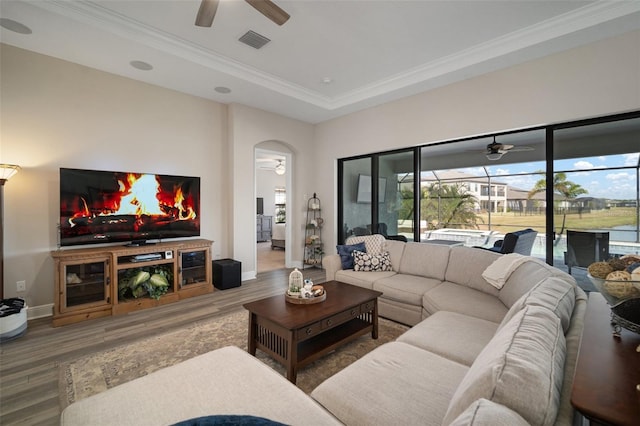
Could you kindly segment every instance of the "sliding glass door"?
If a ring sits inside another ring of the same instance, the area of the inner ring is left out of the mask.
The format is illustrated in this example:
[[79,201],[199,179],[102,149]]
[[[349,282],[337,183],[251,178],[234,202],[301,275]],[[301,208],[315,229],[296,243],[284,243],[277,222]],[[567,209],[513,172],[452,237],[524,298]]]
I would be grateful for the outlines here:
[[413,242],[415,225],[414,186],[415,182],[414,173],[415,166],[414,161],[414,150],[377,155],[379,193],[376,223],[377,223],[376,231],[382,235],[394,237],[401,236]]
[[595,261],[626,254],[638,254],[640,249],[639,209],[640,118],[564,126],[555,129],[553,133],[553,180],[549,183],[553,191],[553,220],[556,236],[553,253],[553,265],[563,268],[571,268],[573,275],[585,275],[584,267]]
[[339,178],[341,187],[338,218],[341,225],[338,231],[338,243],[343,243],[350,235],[363,235],[371,232],[368,226],[370,226],[372,219],[371,196],[372,198],[372,157],[366,157],[340,161],[339,164]]
[[640,254],[640,111],[613,116],[504,132],[339,160],[340,191],[338,213],[341,226],[338,239],[342,243],[348,236],[375,233],[405,238],[409,241],[454,240],[468,246],[490,247],[510,232],[530,228],[538,232],[530,254],[573,274],[583,288],[590,286],[585,267],[593,261],[625,254]]

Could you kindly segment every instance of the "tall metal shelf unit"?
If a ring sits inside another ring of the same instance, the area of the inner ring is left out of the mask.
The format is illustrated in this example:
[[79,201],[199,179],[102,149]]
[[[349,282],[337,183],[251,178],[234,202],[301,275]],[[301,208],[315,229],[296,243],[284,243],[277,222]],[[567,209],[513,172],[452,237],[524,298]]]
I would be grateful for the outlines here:
[[322,257],[324,253],[321,235],[323,220],[321,216],[321,203],[315,192],[307,203],[307,213],[305,230],[304,262],[303,267],[322,267]]

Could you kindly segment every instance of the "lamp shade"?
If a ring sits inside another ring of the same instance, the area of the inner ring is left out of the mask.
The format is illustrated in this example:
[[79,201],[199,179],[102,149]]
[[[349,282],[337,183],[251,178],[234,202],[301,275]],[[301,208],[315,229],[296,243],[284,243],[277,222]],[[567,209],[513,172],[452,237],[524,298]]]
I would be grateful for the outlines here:
[[0,182],[4,183],[4,182],[8,180],[20,170],[20,167],[16,165],[8,164],[0,164]]
[[502,153],[498,152],[494,153],[487,153],[486,155],[487,159],[492,161],[499,160],[503,155]]

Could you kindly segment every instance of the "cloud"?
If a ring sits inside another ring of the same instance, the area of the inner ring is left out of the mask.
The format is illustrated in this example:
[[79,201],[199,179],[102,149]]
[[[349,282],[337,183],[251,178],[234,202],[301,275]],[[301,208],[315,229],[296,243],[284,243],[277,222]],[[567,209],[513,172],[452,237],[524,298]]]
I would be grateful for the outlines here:
[[623,154],[624,160],[624,165],[627,166],[637,166],[638,164],[638,158],[640,154],[640,153],[632,153],[628,154]]
[[611,173],[606,175],[606,179],[614,181],[627,180],[631,180],[635,179],[635,176],[629,173],[625,172],[620,172],[618,173]]
[[594,168],[594,165],[587,161],[579,161],[575,163],[574,164],[574,168],[577,169],[590,169]]

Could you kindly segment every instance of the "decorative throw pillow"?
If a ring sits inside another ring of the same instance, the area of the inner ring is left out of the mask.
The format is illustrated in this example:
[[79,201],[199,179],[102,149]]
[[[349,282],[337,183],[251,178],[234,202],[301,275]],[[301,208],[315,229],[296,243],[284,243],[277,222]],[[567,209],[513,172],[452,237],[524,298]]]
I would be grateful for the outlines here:
[[386,251],[386,240],[384,236],[379,234],[372,234],[374,235],[355,236],[351,236],[344,242],[347,244],[355,244],[363,242],[365,243],[367,253],[376,254],[380,254]]
[[380,271],[393,271],[388,250],[380,254],[372,254],[356,250],[353,252],[354,264],[354,271],[369,271],[373,272]]
[[363,252],[366,252],[365,242],[351,245],[340,245],[336,246],[338,254],[340,255],[342,267],[343,270],[354,269],[354,263],[353,252],[356,250]]

